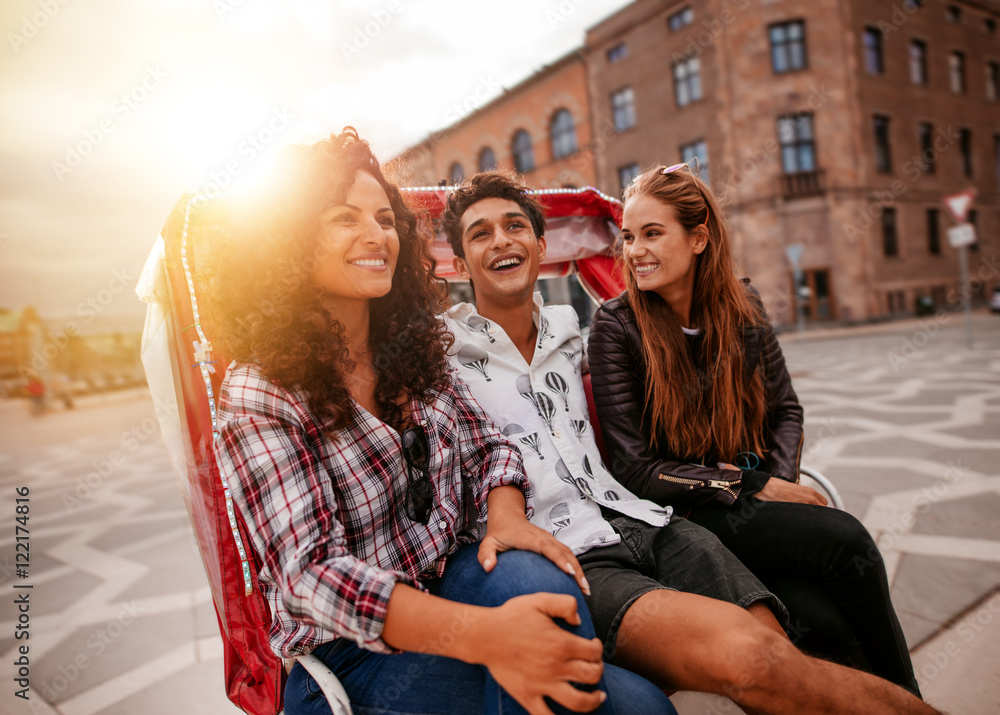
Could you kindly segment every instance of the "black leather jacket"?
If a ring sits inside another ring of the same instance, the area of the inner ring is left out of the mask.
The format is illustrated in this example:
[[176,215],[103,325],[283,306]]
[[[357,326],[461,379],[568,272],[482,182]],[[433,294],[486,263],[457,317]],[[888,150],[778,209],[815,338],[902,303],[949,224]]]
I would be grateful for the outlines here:
[[745,497],[760,490],[772,475],[797,483],[802,441],[802,409],[793,388],[779,344],[770,326],[744,329],[743,348],[748,370],[763,366],[768,397],[768,453],[756,471],[734,471],[696,464],[663,448],[655,452],[650,446],[648,421],[643,419],[646,393],[646,366],[634,312],[619,297],[606,302],[595,314],[588,346],[594,398],[608,457],[608,467],[613,475],[633,493],[662,505],[669,504],[682,509],[705,504],[732,505],[742,492]]

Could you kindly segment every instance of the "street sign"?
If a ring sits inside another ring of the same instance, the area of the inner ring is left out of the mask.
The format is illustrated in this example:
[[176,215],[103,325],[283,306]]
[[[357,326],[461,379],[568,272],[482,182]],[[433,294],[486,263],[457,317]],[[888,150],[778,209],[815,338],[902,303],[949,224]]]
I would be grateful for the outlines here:
[[970,189],[951,195],[945,196],[943,200],[947,209],[957,223],[961,224],[964,223],[968,212],[976,195],[976,189]]
[[976,243],[976,236],[975,227],[969,223],[960,223],[959,225],[948,229],[948,237],[949,245],[956,248],[969,245]]

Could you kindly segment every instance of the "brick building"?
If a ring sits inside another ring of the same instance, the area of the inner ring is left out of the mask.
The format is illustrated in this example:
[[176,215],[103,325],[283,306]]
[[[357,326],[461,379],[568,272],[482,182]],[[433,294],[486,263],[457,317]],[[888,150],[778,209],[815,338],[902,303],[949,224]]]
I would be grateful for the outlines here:
[[[941,197],[970,187],[979,191],[970,220],[977,227],[979,243],[969,251],[971,286],[979,294],[1000,280],[996,257],[1000,244],[1000,8],[998,0],[773,0],[637,0],[588,30],[584,47],[441,134],[431,150],[437,177],[453,155],[468,171],[482,136],[496,136],[510,147],[519,123],[498,110],[504,100],[547,92],[546,73],[567,64],[585,70],[592,128],[579,143],[601,189],[614,196],[645,166],[699,157],[703,173],[726,202],[741,270],[753,279],[778,324],[794,323],[793,273],[786,249],[798,246],[805,313],[810,320],[860,321],[915,311],[921,298],[947,310],[961,304],[957,250],[948,246],[947,229],[953,225]],[[531,184],[569,183],[557,172],[525,176]]]
[[401,169],[408,186],[433,186],[445,181],[451,185],[481,170],[495,168],[519,171],[528,183],[537,187],[587,186],[596,184],[593,155],[589,148],[592,138],[586,67],[583,52],[578,50],[564,56],[455,123],[405,151],[391,162],[392,168]]

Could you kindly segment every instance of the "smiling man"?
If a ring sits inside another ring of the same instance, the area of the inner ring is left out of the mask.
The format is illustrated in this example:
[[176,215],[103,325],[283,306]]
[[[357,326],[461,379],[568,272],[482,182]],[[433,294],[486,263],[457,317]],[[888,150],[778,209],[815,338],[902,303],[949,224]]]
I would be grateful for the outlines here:
[[544,212],[525,187],[503,173],[477,174],[451,194],[442,222],[455,254],[454,269],[473,286],[477,305],[460,303],[449,310],[445,318],[456,339],[450,356],[457,374],[467,382],[475,398],[513,443],[519,444],[534,495],[529,507],[532,522],[553,534],[575,553],[591,586],[588,601],[598,635],[604,640],[606,659],[640,673],[663,687],[725,694],[756,713],[835,712],[934,712],[920,701],[881,679],[803,655],[788,641],[774,614],[784,618],[784,606],[709,532],[629,492],[604,469],[588,417],[581,372],[587,370],[577,315],[571,306],[546,306],[534,288],[546,250]]

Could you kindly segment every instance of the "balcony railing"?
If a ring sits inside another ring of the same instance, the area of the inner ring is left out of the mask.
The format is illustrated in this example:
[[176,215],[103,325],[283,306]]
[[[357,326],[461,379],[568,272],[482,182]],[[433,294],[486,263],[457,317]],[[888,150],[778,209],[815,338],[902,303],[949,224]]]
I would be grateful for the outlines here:
[[823,194],[825,170],[812,171],[784,174],[780,176],[781,190],[782,196],[788,200]]

